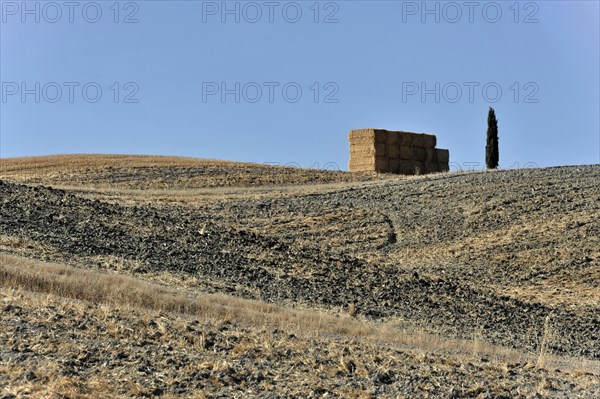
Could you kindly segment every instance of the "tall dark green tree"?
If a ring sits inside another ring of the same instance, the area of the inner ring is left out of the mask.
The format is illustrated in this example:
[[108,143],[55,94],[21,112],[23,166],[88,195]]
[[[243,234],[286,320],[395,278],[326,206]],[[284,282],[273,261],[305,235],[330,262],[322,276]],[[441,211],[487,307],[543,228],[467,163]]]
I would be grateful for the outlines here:
[[494,109],[490,107],[488,114],[488,123],[486,145],[486,165],[488,169],[497,169],[499,162],[499,157],[498,134],[498,125]]

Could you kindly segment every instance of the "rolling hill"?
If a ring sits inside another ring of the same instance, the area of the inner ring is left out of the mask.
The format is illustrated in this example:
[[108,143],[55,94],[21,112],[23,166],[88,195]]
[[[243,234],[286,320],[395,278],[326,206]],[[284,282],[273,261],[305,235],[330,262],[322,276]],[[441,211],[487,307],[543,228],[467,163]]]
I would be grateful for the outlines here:
[[[291,168],[187,158],[114,155],[64,155],[0,160],[0,247],[4,311],[0,336],[0,386],[17,395],[28,389],[35,394],[67,393],[75,397],[96,397],[98,389],[88,382],[91,375],[114,396],[148,396],[247,397],[397,397],[594,397],[600,390],[600,184],[600,165],[440,174],[412,177]],[[38,351],[22,343],[37,341],[54,350]],[[95,352],[78,359],[90,344]],[[145,373],[132,373],[150,361]],[[53,332],[45,338],[40,323]],[[83,319],[87,328],[76,326]],[[40,371],[55,368],[54,374]]]

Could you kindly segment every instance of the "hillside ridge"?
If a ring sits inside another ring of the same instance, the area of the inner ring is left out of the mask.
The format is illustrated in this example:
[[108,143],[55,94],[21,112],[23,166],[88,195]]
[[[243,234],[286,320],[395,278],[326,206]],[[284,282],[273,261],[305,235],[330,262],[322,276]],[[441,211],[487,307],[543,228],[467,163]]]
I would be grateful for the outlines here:
[[[116,166],[115,182],[106,166],[62,170],[58,167],[39,173],[0,173],[0,255],[29,258],[32,262],[53,262],[77,269],[127,276],[135,280],[179,290],[185,295],[218,294],[326,314],[345,313],[366,323],[388,323],[386,328],[493,345],[535,356],[557,356],[597,361],[600,357],[600,343],[596,337],[600,322],[600,267],[600,165],[484,172],[448,173],[406,178],[284,168],[279,178],[291,185],[286,189],[271,183],[248,190],[236,190],[239,179],[225,191],[215,182],[236,173],[228,165],[217,170],[205,165],[181,170],[177,183],[154,185],[154,179],[172,172],[172,165],[147,166],[143,185],[159,187],[147,190],[133,184],[140,177],[135,166]],[[196,176],[206,172],[210,177],[194,189],[186,173]],[[3,284],[11,288],[10,277]]]

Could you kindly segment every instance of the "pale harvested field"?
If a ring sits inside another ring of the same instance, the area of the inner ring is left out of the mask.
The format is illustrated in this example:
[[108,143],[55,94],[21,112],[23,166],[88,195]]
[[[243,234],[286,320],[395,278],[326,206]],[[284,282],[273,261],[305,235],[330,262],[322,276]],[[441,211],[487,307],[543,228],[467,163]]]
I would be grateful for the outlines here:
[[245,188],[252,187],[344,182],[370,180],[378,178],[375,174],[350,174],[334,170],[304,169],[289,167],[170,156],[114,155],[88,154],[84,155],[64,155],[0,159],[0,178],[30,183],[48,184],[78,188],[95,188],[125,190],[174,190],[179,193],[183,190],[230,187]]
[[[600,305],[600,165],[481,173],[449,173],[411,177],[322,171],[171,157],[80,155],[0,160],[0,245],[2,286],[20,291],[3,291],[5,298],[27,310],[16,316],[3,312],[2,326],[16,334],[18,323],[34,328],[40,295],[89,316],[97,325],[95,302],[117,310],[114,326],[161,311],[168,320],[202,320],[207,330],[217,334],[224,318],[245,336],[274,345],[274,330],[293,334],[305,357],[268,357],[266,364],[277,375],[262,385],[250,377],[222,377],[217,386],[213,375],[178,383],[180,392],[156,376],[175,372],[165,365],[114,389],[114,395],[129,396],[144,395],[144,381],[168,396],[186,396],[201,392],[213,397],[309,397],[425,397],[535,397],[598,397]],[[54,378],[27,381],[26,375],[38,358],[29,354],[20,369],[0,359],[0,365],[18,370],[7,379],[14,389],[39,389]],[[226,350],[220,354],[232,364],[230,372],[263,367],[254,361],[238,363]],[[107,369],[84,368],[104,381],[126,363],[120,360]],[[97,391],[77,379],[71,393],[96,397]],[[354,368],[332,348],[346,347],[351,340]],[[173,349],[206,360],[202,354],[173,342]],[[313,370],[335,358],[337,371]],[[72,345],[83,345],[85,334],[78,334]],[[377,374],[379,362],[387,364],[384,374]],[[418,360],[424,355],[430,365],[424,369]],[[60,362],[61,351],[47,355]],[[360,374],[358,363],[367,365]],[[13,349],[11,359],[20,358]],[[69,327],[55,333],[67,334]]]
[[356,319],[349,314],[285,308],[262,302],[244,300],[224,295],[184,294],[173,288],[143,282],[131,277],[95,272],[4,255],[0,272],[2,320],[0,335],[0,387],[8,395],[38,398],[57,397],[86,398],[159,396],[164,397],[332,397],[351,398],[432,396],[437,397],[558,397],[566,392],[571,397],[588,397],[600,388],[599,362],[575,358],[556,357],[542,352],[535,356],[489,345],[476,335],[470,341],[457,341],[415,332],[399,332],[392,323],[375,323]]

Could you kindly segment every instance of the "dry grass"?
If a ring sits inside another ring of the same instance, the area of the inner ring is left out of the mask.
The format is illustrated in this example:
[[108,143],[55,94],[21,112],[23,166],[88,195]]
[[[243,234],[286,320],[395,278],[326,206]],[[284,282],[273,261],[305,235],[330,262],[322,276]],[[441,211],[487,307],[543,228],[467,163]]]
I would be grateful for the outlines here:
[[[18,345],[17,352],[30,347],[37,355],[24,362],[10,357],[0,359],[0,376],[5,378],[6,385],[0,384],[0,393],[12,393],[15,397],[50,398],[162,397],[166,398],[251,397],[265,397],[269,391],[274,397],[307,397],[312,388],[331,382],[332,397],[355,398],[396,397],[412,397],[422,391],[421,397],[446,397],[452,386],[458,387],[455,397],[481,397],[490,388],[489,398],[510,391],[517,397],[537,397],[558,387],[561,394],[576,386],[578,397],[594,397],[580,393],[591,392],[599,386],[598,377],[582,370],[568,374],[542,370],[531,364],[480,362],[482,355],[462,358],[446,354],[432,354],[424,350],[409,350],[389,348],[377,342],[341,338],[305,339],[276,330],[260,330],[219,321],[215,323],[197,323],[195,318],[155,311],[70,300],[53,295],[3,289],[0,293],[0,306],[6,309],[7,328],[0,331],[0,336],[9,346]],[[419,376],[409,396],[376,393],[368,387],[368,381],[383,373],[397,373],[399,381]],[[255,367],[261,367],[265,381],[226,387],[222,376],[243,375]],[[152,364],[156,366],[152,374],[140,373],[137,367]],[[156,381],[162,381],[169,392],[155,394]],[[27,334],[14,334],[20,326],[27,326],[32,332]],[[181,387],[184,382],[186,394],[178,394],[168,387]],[[124,360],[115,362],[115,354],[127,354]],[[85,368],[64,365],[66,360],[71,364],[85,364]],[[186,360],[174,366],[171,362],[181,357]],[[34,380],[25,377],[31,372],[35,374]],[[72,373],[73,367],[81,373]],[[352,379],[352,385],[343,383]]]
[[585,359],[562,357],[541,353],[538,358],[511,349],[494,346],[482,340],[480,334],[476,334],[472,341],[448,339],[422,332],[393,321],[377,323],[354,317],[355,308],[352,304],[335,312],[311,309],[288,308],[260,301],[243,299],[221,294],[183,293],[178,289],[145,281],[124,275],[86,270],[59,264],[36,261],[0,253],[0,287],[52,295],[67,301],[82,300],[120,309],[131,308],[192,316],[212,322],[223,323],[233,322],[247,326],[277,328],[306,338],[323,337],[342,337],[365,340],[369,342],[425,353],[438,353],[450,354],[465,362],[483,357],[499,363],[540,362],[540,366],[560,368],[564,370],[600,372],[600,362]]
[[344,182],[358,182],[388,178],[374,173],[350,173],[332,170],[316,169],[184,157],[144,155],[76,154],[16,158],[0,158],[0,178],[30,184],[48,184],[54,187],[97,194],[105,198],[110,197],[125,198],[132,197],[138,201],[151,199],[155,201],[162,201],[176,199],[182,202],[189,202],[193,197],[226,194],[239,195],[249,191],[259,193],[266,188],[274,188],[286,192],[286,186],[303,186],[319,183],[332,184]]
[[[556,356],[551,350],[560,333],[550,319],[535,328],[543,332],[538,353],[526,353],[491,345],[485,339],[484,326],[463,326],[473,332],[472,340],[456,340],[425,333],[402,320],[376,322],[362,318],[360,307],[351,302],[334,309],[313,309],[294,304],[284,306],[226,295],[200,292],[198,276],[180,277],[168,272],[136,273],[138,262],[110,255],[99,255],[69,260],[74,267],[9,255],[16,253],[38,259],[70,259],[44,240],[0,235],[0,307],[3,317],[0,326],[0,398],[5,391],[33,398],[82,398],[154,396],[145,378],[135,376],[138,365],[125,360],[117,362],[117,367],[106,367],[106,361],[120,350],[142,362],[151,360],[161,344],[191,358],[188,364],[176,369],[171,363],[157,363],[156,378],[186,386],[192,380],[179,378],[212,371],[206,386],[223,384],[215,375],[254,370],[261,364],[275,373],[263,383],[245,386],[265,393],[286,380],[299,398],[308,396],[307,387],[331,383],[339,397],[393,397],[369,393],[364,387],[380,372],[404,370],[402,385],[415,375],[424,382],[417,388],[444,387],[429,397],[442,397],[455,382],[461,397],[483,397],[491,385],[494,395],[509,391],[516,397],[550,397],[577,389],[576,397],[593,397],[600,383],[600,361]],[[467,279],[464,284],[483,284],[495,293],[553,306],[567,306],[574,309],[597,307],[600,299],[596,284],[599,275],[592,260],[577,267],[559,268],[578,256],[580,248],[572,245],[577,235],[590,244],[587,254],[593,261],[599,257],[593,228],[597,213],[586,213],[586,207],[543,218],[516,207],[505,211],[524,216],[494,229],[473,230],[471,235],[455,241],[436,241],[426,247],[410,246],[389,253],[376,250],[393,231],[401,244],[405,234],[428,238],[432,225],[408,229],[396,228],[367,208],[323,208],[312,213],[302,206],[274,215],[249,212],[242,222],[236,213],[220,213],[229,224],[279,238],[295,231],[298,245],[320,243],[349,251],[381,268],[401,266],[430,276],[472,267],[469,261],[454,262],[458,255],[493,265],[510,261],[510,277],[500,281],[491,277],[504,275],[505,270],[487,268],[490,278]],[[398,180],[397,190],[406,190],[406,197],[427,195],[429,205],[452,199],[464,218],[465,228],[475,228],[488,210],[467,199],[482,187],[475,185],[451,196],[427,183],[441,176],[366,176],[192,158],[118,155],[67,155],[45,157],[0,159],[0,179],[65,188],[82,196],[122,204],[176,202],[204,207],[227,198],[245,205],[248,198],[265,197],[272,198],[380,187]],[[77,368],[63,364],[67,359],[75,361],[91,347],[105,349],[82,375],[66,375]],[[588,225],[590,233],[571,229],[571,240],[560,240],[574,222]],[[541,247],[504,250],[515,242],[548,243]],[[206,349],[212,332],[222,337],[220,351]],[[527,279],[533,265],[546,273],[537,279]],[[362,376],[344,387],[338,383],[349,376]],[[187,397],[213,397],[200,391],[191,390]],[[252,288],[235,286],[235,293],[248,294]],[[84,265],[107,267],[107,271],[89,270]],[[31,382],[26,376],[32,370],[40,379]],[[24,351],[31,348],[36,353],[25,360]],[[93,327],[78,329],[81,319]],[[210,288],[224,293],[216,280]],[[152,341],[156,347],[138,352]],[[439,374],[449,375],[448,379],[436,380]],[[136,345],[138,334],[145,343]],[[202,325],[191,332],[189,325]],[[165,358],[176,361],[180,355]],[[177,397],[172,392],[162,397]]]
[[[183,294],[177,289],[144,281],[123,275],[85,270],[59,264],[34,261],[24,258],[2,254],[0,258],[0,286],[42,293],[50,293],[64,298],[89,301],[120,307],[131,307],[191,315],[211,320],[228,321],[275,327],[284,327],[297,333],[303,332],[347,335],[359,337],[371,336],[380,339],[390,339],[392,334],[389,325],[369,323],[343,316],[343,312],[335,315],[310,310],[292,309],[254,300],[248,300],[220,294]],[[421,335],[410,338],[411,341],[434,339]]]
[[175,203],[189,205],[194,205],[223,200],[231,200],[251,198],[272,198],[291,197],[344,190],[350,187],[361,188],[383,184],[383,181],[391,179],[415,179],[415,177],[404,177],[389,175],[377,175],[377,180],[371,180],[366,177],[364,181],[359,177],[353,182],[327,182],[323,183],[293,182],[292,178],[289,182],[277,185],[237,186],[186,187],[187,182],[180,183],[185,188],[148,188],[138,189],[121,187],[115,184],[105,185],[64,183],[60,178],[54,181],[44,177],[34,178],[28,175],[23,175],[19,177],[11,176],[4,176],[0,173],[0,178],[7,178],[16,182],[31,185],[48,185],[54,188],[68,191],[89,199],[96,199],[112,203],[128,204],[150,204]]
[[[46,185],[76,193],[85,197],[126,204],[170,203],[174,202],[192,205],[215,200],[266,197],[283,197],[337,191],[351,187],[357,188],[380,184],[389,180],[411,180],[419,177],[369,173],[356,173],[300,168],[218,160],[170,156],[91,154],[74,154],[13,158],[0,158],[0,179],[34,185]],[[186,171],[178,177],[169,176],[169,167]],[[431,174],[428,179],[436,177]],[[198,171],[203,172],[195,176]]]
[[23,176],[43,173],[48,174],[69,172],[80,173],[81,169],[94,167],[95,168],[116,167],[150,167],[183,166],[231,165],[248,166],[254,166],[258,164],[235,162],[222,160],[172,156],[142,155],[94,154],[64,154],[59,155],[7,158],[0,158],[0,170],[3,176]]
[[[510,260],[510,267],[514,282],[496,284],[492,278],[486,286],[494,289],[498,294],[521,299],[526,301],[542,303],[550,307],[564,306],[574,309],[585,307],[598,307],[600,303],[600,291],[597,286],[600,276],[600,269],[593,264],[576,268],[572,267],[563,268],[559,265],[568,264],[579,255],[577,248],[573,248],[569,241],[563,242],[562,238],[569,225],[577,222],[594,223],[596,216],[585,211],[571,212],[549,219],[531,219],[510,224],[491,231],[469,236],[453,242],[444,242],[421,248],[407,248],[390,255],[403,261],[406,268],[412,260],[417,265],[446,265],[443,267],[453,267],[466,273],[473,266],[467,262],[453,262],[457,254],[469,254],[473,258],[492,264]],[[518,242],[548,242],[550,247],[546,246],[531,249],[527,247],[509,251],[504,250]],[[537,280],[527,278],[534,266],[538,266],[544,270],[544,278]],[[600,241],[598,247],[589,254],[592,258],[600,257]],[[597,237],[581,237],[590,242],[598,241]],[[398,240],[404,239],[401,231]],[[404,232],[407,236],[415,232]]]

